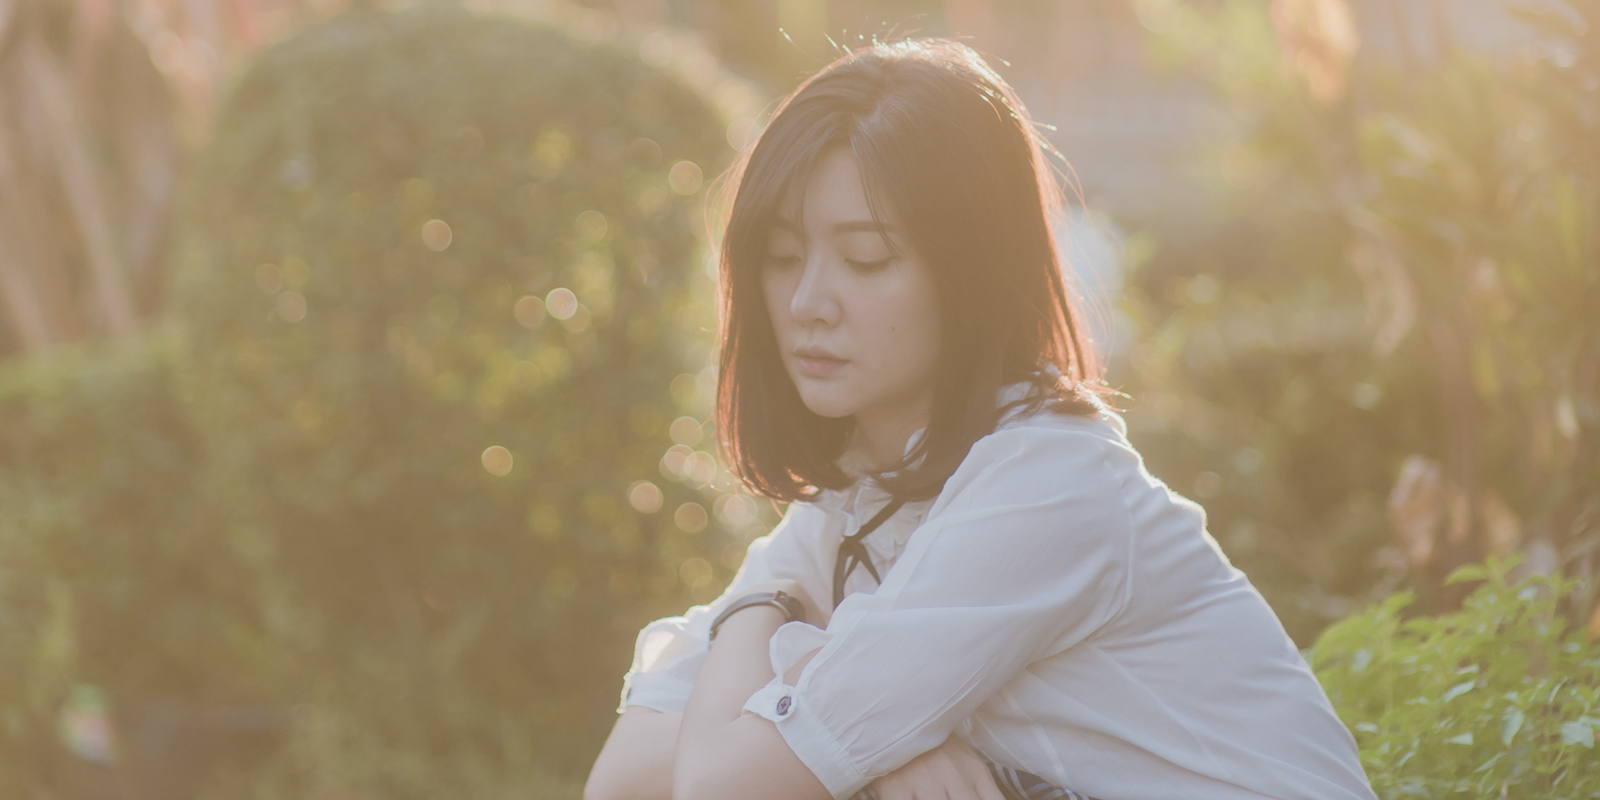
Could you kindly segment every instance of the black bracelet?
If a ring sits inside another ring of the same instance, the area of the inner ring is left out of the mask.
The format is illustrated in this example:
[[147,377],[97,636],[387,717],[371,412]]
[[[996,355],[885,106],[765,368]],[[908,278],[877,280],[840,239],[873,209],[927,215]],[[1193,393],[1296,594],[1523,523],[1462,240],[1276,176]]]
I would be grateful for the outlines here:
[[769,605],[777,608],[784,613],[787,621],[805,620],[803,604],[795,597],[780,590],[778,591],[753,593],[737,599],[718,615],[711,624],[709,639],[714,640],[719,628],[732,614],[743,609],[759,605]]

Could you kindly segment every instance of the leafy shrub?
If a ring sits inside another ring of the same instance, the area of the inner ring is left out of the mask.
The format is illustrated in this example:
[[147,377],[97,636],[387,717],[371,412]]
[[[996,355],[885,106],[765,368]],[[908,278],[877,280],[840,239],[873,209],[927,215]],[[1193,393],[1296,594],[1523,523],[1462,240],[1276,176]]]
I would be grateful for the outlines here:
[[198,441],[170,389],[172,358],[163,338],[132,345],[55,352],[49,360],[15,360],[0,368],[0,524],[0,676],[0,796],[29,798],[46,785],[64,791],[66,775],[81,775],[90,764],[59,746],[56,725],[65,700],[80,683],[101,687],[113,702],[163,698],[220,699],[249,693],[249,665],[262,655],[253,648],[246,610],[214,512],[195,493],[193,483],[200,457]]
[[682,607],[728,571],[722,551],[739,547],[708,514],[713,461],[694,453],[707,394],[711,287],[705,265],[700,184],[730,158],[722,120],[701,92],[614,46],[577,41],[556,28],[431,4],[399,12],[356,11],[299,34],[260,56],[231,93],[185,199],[177,293],[186,342],[177,384],[206,445],[205,491],[229,511],[230,539],[251,568],[251,586],[276,651],[271,701],[297,704],[290,768],[312,784],[403,798],[490,794],[543,763],[582,771],[608,726],[635,631],[650,618]]
[[1310,661],[1342,720],[1354,731],[1369,778],[1380,797],[1600,798],[1600,760],[1596,753],[1600,724],[1600,649],[1556,611],[1558,600],[1571,592],[1576,582],[1539,575],[1514,583],[1507,580],[1508,563],[1491,559],[1487,566],[1469,565],[1452,574],[1450,582],[1483,580],[1458,612],[1434,617],[1401,618],[1413,595],[1405,592],[1327,629],[1312,650]]

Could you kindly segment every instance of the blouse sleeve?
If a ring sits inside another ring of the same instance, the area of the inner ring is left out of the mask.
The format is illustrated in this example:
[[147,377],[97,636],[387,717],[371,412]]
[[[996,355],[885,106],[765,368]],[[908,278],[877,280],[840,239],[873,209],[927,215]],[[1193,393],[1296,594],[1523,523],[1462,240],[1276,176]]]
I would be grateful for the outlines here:
[[[849,595],[836,611],[826,631],[793,621],[779,628],[770,648],[776,678],[747,701],[744,709],[773,721],[794,752],[836,798],[847,798],[875,778],[938,746],[968,715],[1030,663],[1054,655],[1093,635],[1127,605],[1132,539],[1122,482],[1131,474],[1126,460],[1138,458],[1129,448],[1083,428],[1031,426],[997,432],[976,443],[876,593]],[[802,654],[821,648],[791,687],[782,678]]]
[[636,640],[632,666],[624,678],[618,712],[631,705],[667,712],[683,711],[701,666],[709,650],[709,629],[711,621],[732,601],[746,593],[748,586],[773,579],[797,580],[811,597],[826,597],[832,586],[824,582],[824,576],[831,576],[831,563],[824,568],[818,544],[828,513],[812,503],[792,502],[782,520],[770,533],[751,542],[742,565],[724,592],[710,603],[691,607],[683,615],[659,619],[642,628]]

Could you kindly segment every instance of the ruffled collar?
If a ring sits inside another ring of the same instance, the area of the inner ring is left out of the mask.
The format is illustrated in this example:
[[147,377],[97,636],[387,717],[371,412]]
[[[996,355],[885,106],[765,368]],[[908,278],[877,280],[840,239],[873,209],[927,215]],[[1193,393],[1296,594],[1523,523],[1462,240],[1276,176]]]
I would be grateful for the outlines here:
[[[842,537],[855,531],[890,500],[890,495],[873,479],[865,476],[863,458],[855,454],[848,454],[837,462],[843,471],[856,479],[850,486],[840,489],[823,489],[810,502],[825,512],[835,535]],[[875,563],[884,564],[893,560],[925,516],[936,498],[909,502],[878,529],[863,540]],[[1036,387],[1028,381],[1020,381],[1000,388],[997,394],[997,406],[1003,407],[1025,399]],[[1007,408],[996,429],[1016,424],[1025,416],[1025,407]],[[925,433],[925,428],[920,428],[908,438],[905,453],[909,454]]]

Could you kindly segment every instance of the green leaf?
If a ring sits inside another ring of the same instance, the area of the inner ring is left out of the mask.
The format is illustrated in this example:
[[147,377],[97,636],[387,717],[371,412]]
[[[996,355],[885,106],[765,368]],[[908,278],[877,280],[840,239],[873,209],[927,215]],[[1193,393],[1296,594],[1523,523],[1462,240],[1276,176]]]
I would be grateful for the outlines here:
[[1472,745],[1474,741],[1473,735],[1470,731],[1445,740],[1446,743],[1451,743],[1467,745]]
[[1445,584],[1449,585],[1466,581],[1485,580],[1489,577],[1489,571],[1484,565],[1474,563],[1459,567],[1446,578]]
[[1445,692],[1442,698],[1442,702],[1447,702],[1474,688],[1476,684],[1476,680],[1470,680],[1454,685]]
[[1595,736],[1594,730],[1586,720],[1581,720],[1564,723],[1561,727],[1562,741],[1564,745],[1579,745],[1589,748],[1593,748]]
[[1504,716],[1501,731],[1502,744],[1509,745],[1523,725],[1524,715],[1520,709],[1513,708],[1508,710]]
[[1371,650],[1363,648],[1355,653],[1351,658],[1351,670],[1353,674],[1361,674],[1370,663],[1372,656]]

